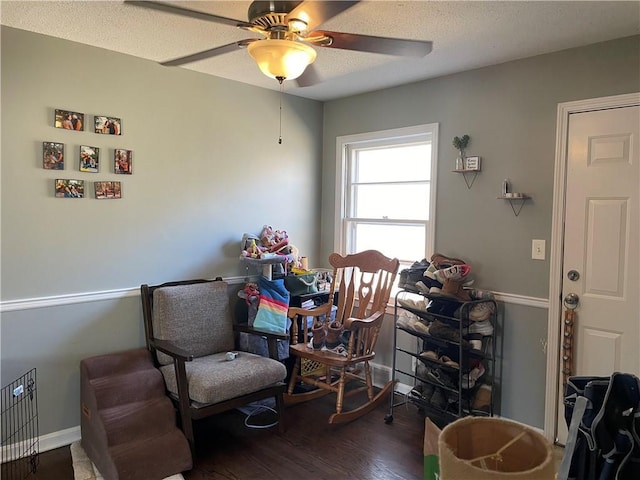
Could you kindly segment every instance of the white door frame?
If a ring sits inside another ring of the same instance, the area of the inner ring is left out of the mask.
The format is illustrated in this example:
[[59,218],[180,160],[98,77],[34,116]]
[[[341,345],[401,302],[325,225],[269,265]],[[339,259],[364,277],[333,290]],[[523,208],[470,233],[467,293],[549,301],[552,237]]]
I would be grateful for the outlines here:
[[560,353],[560,333],[562,310],[562,283],[564,223],[565,209],[568,127],[570,114],[605,109],[640,105],[640,92],[636,93],[597,98],[562,103],[558,104],[557,117],[555,167],[552,230],[551,235],[548,321],[546,379],[544,429],[545,437],[553,443],[556,439],[556,432]]

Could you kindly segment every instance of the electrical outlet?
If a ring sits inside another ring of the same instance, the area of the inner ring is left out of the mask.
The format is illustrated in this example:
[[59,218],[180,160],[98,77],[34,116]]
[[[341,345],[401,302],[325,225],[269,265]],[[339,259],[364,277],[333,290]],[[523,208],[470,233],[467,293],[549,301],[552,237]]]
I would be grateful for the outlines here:
[[538,240],[534,239],[533,241],[532,239],[532,259],[543,260],[545,259],[545,240]]

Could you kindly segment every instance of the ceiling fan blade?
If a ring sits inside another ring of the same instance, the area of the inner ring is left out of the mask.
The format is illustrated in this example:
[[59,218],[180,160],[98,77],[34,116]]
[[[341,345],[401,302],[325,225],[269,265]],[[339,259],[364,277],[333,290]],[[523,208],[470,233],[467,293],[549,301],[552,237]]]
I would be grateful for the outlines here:
[[259,39],[245,39],[236,42],[206,50],[194,54],[159,63],[164,66],[177,66],[209,58],[234,51],[246,47],[248,44]]
[[324,31],[318,31],[310,32],[309,37],[322,36],[330,37],[332,41],[329,45],[322,42],[317,43],[318,46],[384,54],[401,56],[418,57],[423,57],[430,53],[432,49],[432,42],[428,41],[401,39],[338,32]]
[[293,80],[298,87],[305,87],[314,85],[320,83],[322,80],[321,76],[318,73],[313,64],[309,64],[305,69],[301,76]]
[[148,8],[198,19],[242,28],[248,28],[252,26],[249,22],[243,21],[215,15],[207,13],[180,7],[162,2],[150,1],[124,0],[126,1],[124,3],[146,8]]
[[310,1],[308,0],[301,3],[292,10],[287,16],[287,22],[297,18],[307,23],[307,29],[311,30],[335,16],[351,7],[360,1]]

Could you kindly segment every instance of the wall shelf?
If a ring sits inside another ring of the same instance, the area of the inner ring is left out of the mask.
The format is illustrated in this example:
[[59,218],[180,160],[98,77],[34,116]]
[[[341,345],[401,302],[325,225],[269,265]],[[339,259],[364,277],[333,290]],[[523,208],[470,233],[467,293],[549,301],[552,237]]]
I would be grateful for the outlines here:
[[530,199],[531,197],[525,194],[519,193],[515,193],[510,196],[500,196],[496,199],[508,200],[514,213],[517,218],[526,200]]
[[473,184],[475,180],[477,175],[480,171],[479,169],[475,170],[453,170],[452,173],[457,173],[462,174],[468,189],[470,189]]

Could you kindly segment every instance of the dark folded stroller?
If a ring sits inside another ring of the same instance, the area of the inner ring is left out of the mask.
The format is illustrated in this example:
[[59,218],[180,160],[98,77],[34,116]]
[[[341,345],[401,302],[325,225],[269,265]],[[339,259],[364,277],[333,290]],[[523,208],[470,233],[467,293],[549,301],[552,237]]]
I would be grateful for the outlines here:
[[558,480],[640,480],[640,380],[633,374],[615,373],[610,377],[570,377],[566,387],[564,402],[565,406],[565,419],[569,429],[569,433],[564,456],[558,475]]

